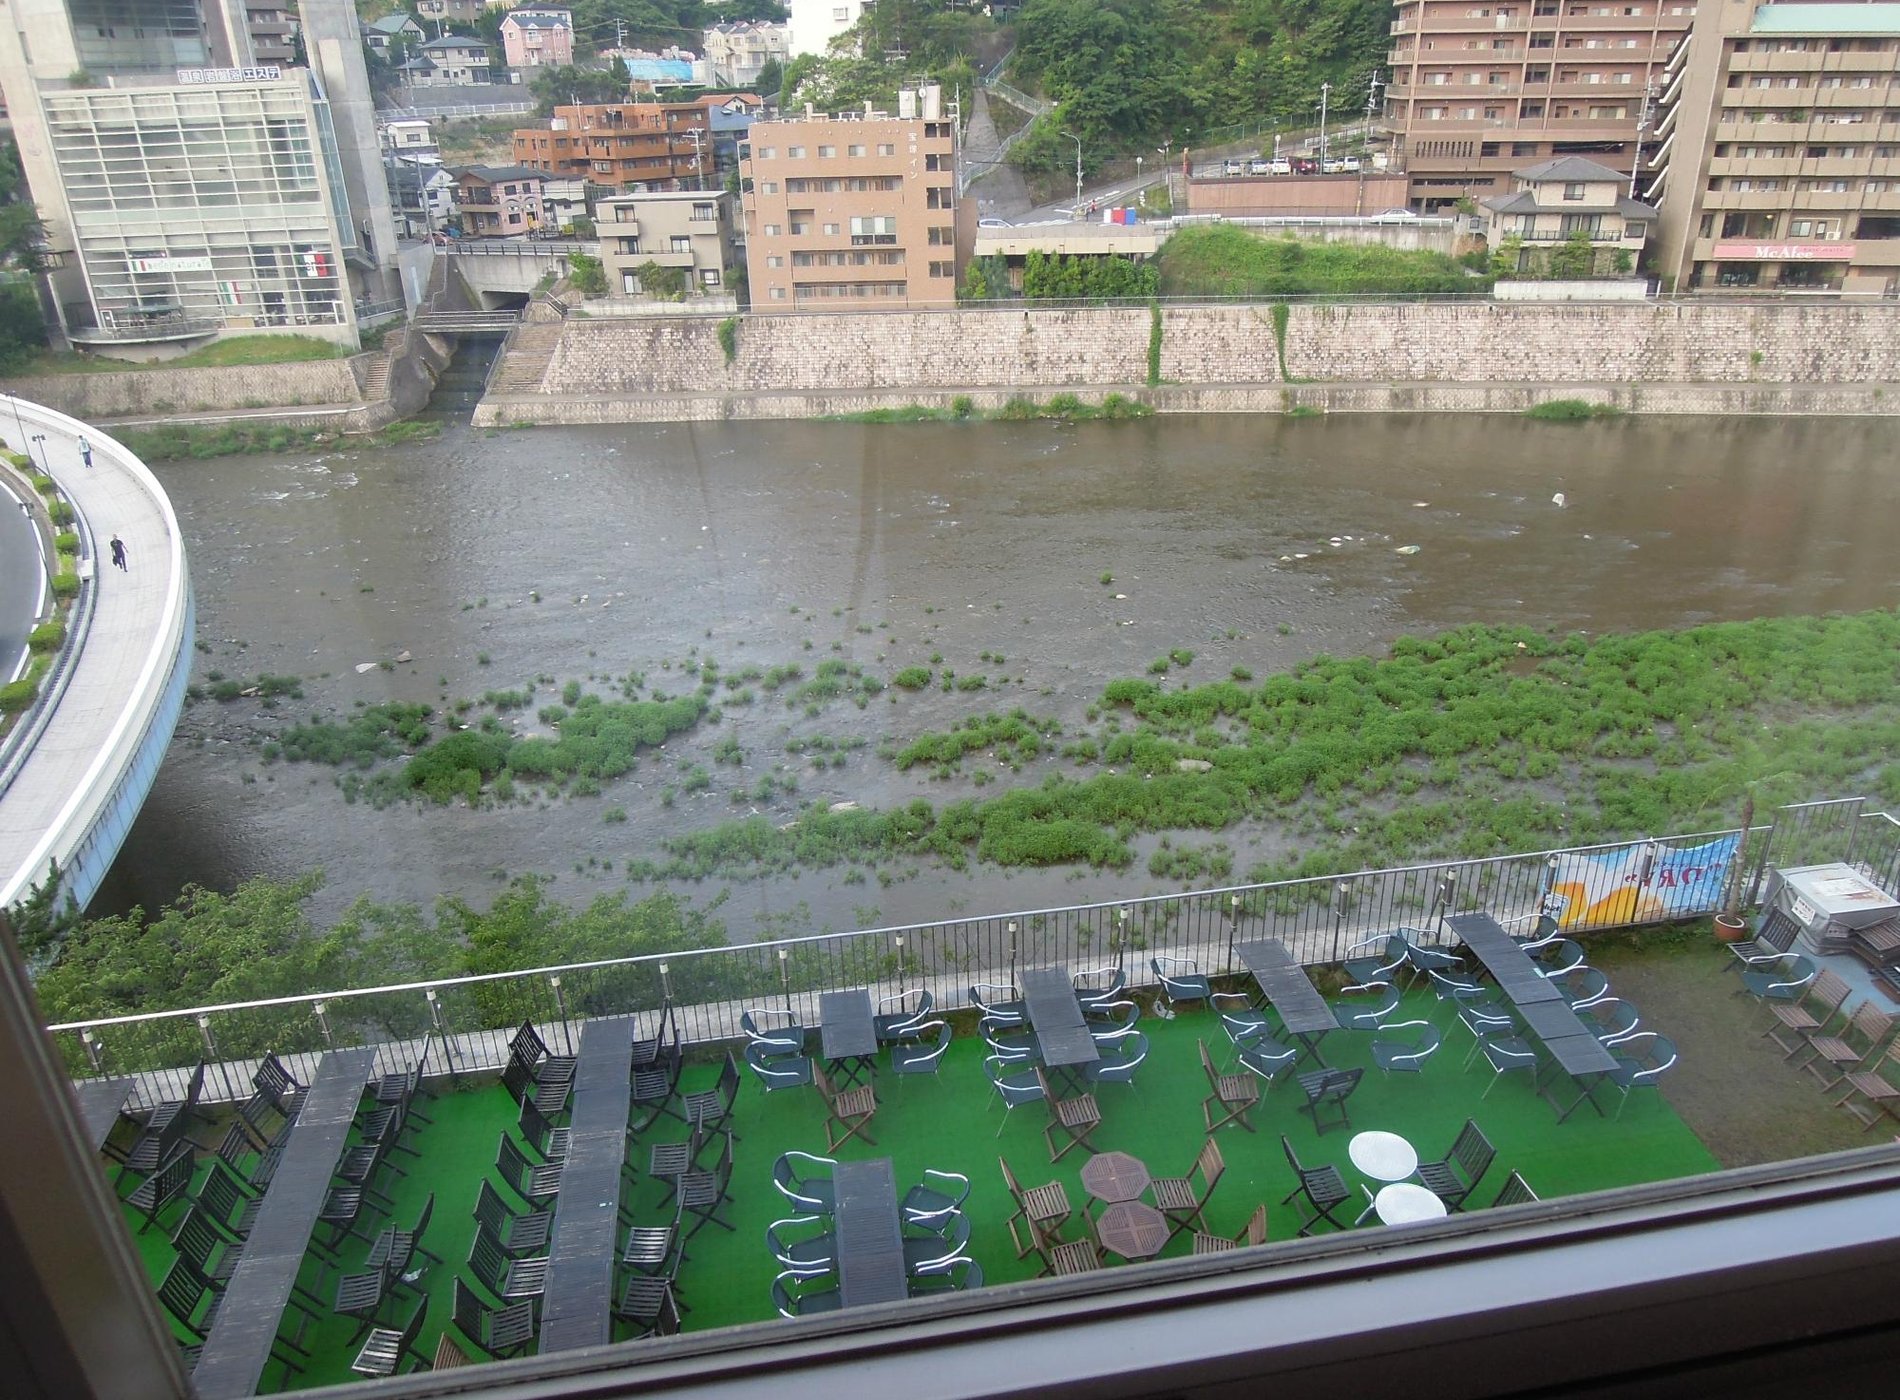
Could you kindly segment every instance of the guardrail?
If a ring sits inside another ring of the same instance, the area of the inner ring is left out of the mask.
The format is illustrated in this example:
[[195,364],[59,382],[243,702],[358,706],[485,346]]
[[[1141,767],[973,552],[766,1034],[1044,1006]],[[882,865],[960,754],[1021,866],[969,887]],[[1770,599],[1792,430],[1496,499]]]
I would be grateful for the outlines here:
[[[834,987],[871,986],[878,995],[924,986],[946,1010],[962,1009],[971,983],[1011,983],[1021,968],[1061,963],[1076,971],[1123,963],[1136,987],[1151,983],[1150,956],[1188,957],[1215,974],[1235,972],[1234,943],[1242,938],[1278,937],[1308,966],[1337,962],[1357,943],[1402,926],[1434,930],[1443,914],[1483,908],[1506,920],[1536,917],[1568,862],[1622,857],[1643,879],[1670,850],[1699,847],[1737,833],[1719,831],[1403,867],[782,940],[60,1024],[50,1028],[74,1073],[146,1073],[153,1092],[174,1095],[199,1058],[231,1064],[232,1093],[249,1093],[245,1067],[266,1053],[313,1054],[342,1044],[382,1044],[389,1049],[390,1068],[406,1068],[432,1037],[439,1072],[498,1067],[513,1029],[526,1019],[566,1035],[580,1018],[650,1010],[669,998],[688,1042],[702,1045],[741,1039],[740,1013],[762,1003],[788,1006],[815,1024],[817,995]],[[1646,923],[1717,913],[1732,881],[1754,889],[1771,849],[1845,860],[1857,838],[1867,850],[1866,869],[1890,869],[1900,862],[1900,824],[1864,822],[1861,798],[1785,809],[1786,833],[1762,826],[1736,861]],[[1593,927],[1629,927],[1633,919]]]
[[599,241],[576,240],[478,239],[452,240],[437,250],[452,255],[475,256],[510,256],[523,257],[564,256],[571,253],[580,253],[592,256],[599,255]]

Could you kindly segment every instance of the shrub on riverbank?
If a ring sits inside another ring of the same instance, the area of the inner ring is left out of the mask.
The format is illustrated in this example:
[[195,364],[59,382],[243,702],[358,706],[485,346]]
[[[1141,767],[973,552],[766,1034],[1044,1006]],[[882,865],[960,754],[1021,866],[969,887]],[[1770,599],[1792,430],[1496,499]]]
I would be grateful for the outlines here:
[[1396,249],[1380,245],[1317,243],[1281,237],[1263,237],[1229,224],[1184,228],[1168,239],[1158,255],[1161,293],[1170,296],[1312,296],[1384,294],[1474,293],[1489,291],[1491,279],[1474,277],[1450,257],[1434,252]]
[[1523,411],[1523,416],[1534,420],[1554,422],[1572,422],[1625,416],[1625,411],[1613,405],[1592,403],[1577,399],[1559,399],[1541,402]]

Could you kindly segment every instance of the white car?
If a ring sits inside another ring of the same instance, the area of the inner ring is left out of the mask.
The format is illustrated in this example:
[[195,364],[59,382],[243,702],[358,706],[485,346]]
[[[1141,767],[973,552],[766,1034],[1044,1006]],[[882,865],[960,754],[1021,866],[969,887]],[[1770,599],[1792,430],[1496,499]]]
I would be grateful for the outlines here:
[[1276,156],[1269,163],[1268,173],[1272,175],[1292,175],[1293,167],[1289,158]]
[[991,229],[1013,227],[1009,220],[993,217],[984,217],[977,220],[977,228],[982,229]]
[[1358,157],[1339,157],[1329,158],[1322,163],[1322,174],[1359,173],[1363,167]]
[[1249,162],[1248,170],[1250,175],[1259,176],[1273,174],[1272,167],[1273,162],[1263,157],[1257,157]]

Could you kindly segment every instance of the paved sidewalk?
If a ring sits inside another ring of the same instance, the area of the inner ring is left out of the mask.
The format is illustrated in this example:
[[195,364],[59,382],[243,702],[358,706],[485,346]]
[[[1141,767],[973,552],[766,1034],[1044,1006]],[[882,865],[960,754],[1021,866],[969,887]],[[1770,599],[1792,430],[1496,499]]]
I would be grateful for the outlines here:
[[[80,424],[32,404],[20,404],[28,434],[44,433],[50,472],[90,529],[80,572],[95,575],[91,625],[50,718],[0,796],[0,906],[18,901],[29,884],[45,877],[48,857],[69,849],[68,840],[89,830],[132,757],[177,656],[176,617],[190,603],[185,557],[171,508],[124,448],[96,428],[83,430],[92,444],[94,467],[83,467],[77,447]],[[14,414],[0,412],[0,434],[15,451],[24,448]],[[115,533],[126,543],[129,569],[123,573],[109,564],[109,542]]]

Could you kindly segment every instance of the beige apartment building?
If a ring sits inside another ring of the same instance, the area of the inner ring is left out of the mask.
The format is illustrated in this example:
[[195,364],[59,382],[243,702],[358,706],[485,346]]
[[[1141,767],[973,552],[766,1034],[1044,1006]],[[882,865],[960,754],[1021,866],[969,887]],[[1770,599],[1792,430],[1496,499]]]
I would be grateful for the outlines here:
[[1637,158],[1639,127],[1651,132],[1662,67],[1692,23],[1695,0],[1492,0],[1398,0],[1392,30],[1387,115],[1410,176],[1410,206],[1424,213],[1441,211],[1463,197],[1477,199],[1510,191],[1510,171],[1551,158],[1577,154],[1630,175]]
[[754,121],[741,160],[750,298],[755,309],[863,310],[954,306],[958,278],[975,242],[976,204],[958,195],[958,140],[955,119],[945,111],[939,87],[902,92],[897,115],[872,111]]
[[639,270],[648,264],[684,270],[686,296],[724,293],[728,280],[728,270],[739,262],[732,196],[724,191],[675,191],[626,194],[599,199],[595,207],[596,229],[611,295],[634,297],[653,294],[656,289],[642,286]]
[[1767,288],[1884,296],[1900,296],[1900,4],[1754,3],[1730,0],[1700,15],[1679,63],[1672,67],[1659,127],[1658,169],[1645,195],[1661,204],[1656,271],[1682,289]]

